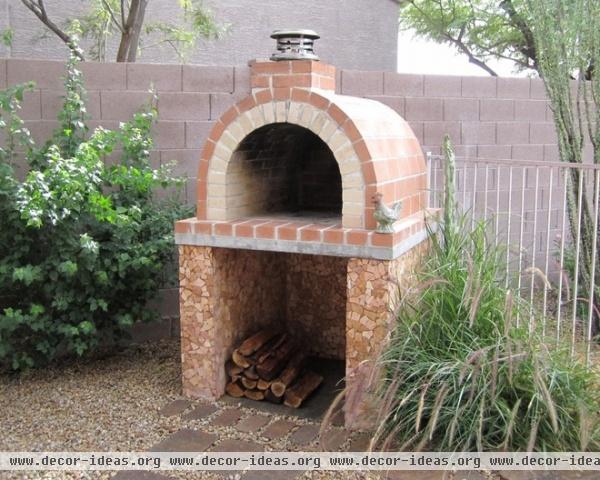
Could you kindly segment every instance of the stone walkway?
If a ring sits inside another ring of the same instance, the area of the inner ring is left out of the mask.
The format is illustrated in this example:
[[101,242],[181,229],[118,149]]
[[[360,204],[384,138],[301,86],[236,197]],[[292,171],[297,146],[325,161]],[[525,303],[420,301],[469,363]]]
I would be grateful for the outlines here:
[[[149,451],[186,452],[198,451],[217,452],[304,451],[365,451],[368,445],[368,435],[362,432],[350,432],[338,425],[333,425],[319,438],[320,424],[310,420],[266,414],[256,410],[229,403],[208,404],[179,399],[166,404],[159,412],[164,417],[180,417],[181,428],[167,436],[151,447]],[[341,472],[263,471],[217,471],[209,473],[191,472],[165,472],[160,474],[151,472],[118,472],[113,480],[166,480],[182,478],[204,478],[246,480],[288,480],[316,478],[414,480],[589,480],[599,478],[598,472],[582,473],[550,472],[469,472],[393,471],[381,473]]]

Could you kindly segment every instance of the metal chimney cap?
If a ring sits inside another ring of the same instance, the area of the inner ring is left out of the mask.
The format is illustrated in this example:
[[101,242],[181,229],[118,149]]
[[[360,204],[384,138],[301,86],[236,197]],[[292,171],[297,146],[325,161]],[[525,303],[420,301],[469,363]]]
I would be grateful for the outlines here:
[[290,29],[288,30],[277,30],[272,33],[271,38],[277,39],[277,52],[272,55],[270,59],[275,61],[288,60],[314,60],[318,62],[319,58],[313,51],[314,41],[320,37],[315,31],[306,29],[298,29],[294,30]]
[[277,39],[281,37],[303,37],[315,39],[319,39],[320,35],[316,32],[312,30],[308,29],[291,29],[289,30],[276,30],[271,34],[271,38]]

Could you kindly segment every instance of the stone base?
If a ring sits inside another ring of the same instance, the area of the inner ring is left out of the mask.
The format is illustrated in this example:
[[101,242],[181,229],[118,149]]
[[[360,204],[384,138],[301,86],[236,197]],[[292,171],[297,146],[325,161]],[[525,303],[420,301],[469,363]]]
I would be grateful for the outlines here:
[[369,401],[360,388],[373,375],[375,362],[393,324],[392,310],[398,297],[399,286],[406,285],[417,261],[422,247],[415,248],[394,260],[382,260],[254,251],[213,247],[184,245],[179,247],[181,332],[183,391],[186,396],[214,400],[223,395],[226,382],[224,365],[233,350],[246,336],[264,328],[270,328],[288,332],[312,354],[319,357],[345,359],[347,392],[362,392],[346,401],[346,426],[361,427],[371,423]]

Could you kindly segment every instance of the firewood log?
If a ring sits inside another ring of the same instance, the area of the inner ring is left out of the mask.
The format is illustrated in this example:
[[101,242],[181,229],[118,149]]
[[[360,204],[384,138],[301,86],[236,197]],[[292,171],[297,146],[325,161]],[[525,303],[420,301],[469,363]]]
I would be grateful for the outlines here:
[[268,342],[259,349],[253,356],[254,362],[257,364],[264,362],[267,358],[273,354],[287,338],[287,334],[279,334],[274,337]]
[[269,389],[268,389],[264,391],[264,399],[272,403],[278,404],[282,403],[283,399],[283,397],[279,397],[275,396],[271,390]]
[[258,374],[257,375],[255,366],[252,366],[244,370],[243,375],[244,376],[252,380],[257,380],[260,378]]
[[245,377],[242,377],[241,380],[242,385],[247,389],[255,389],[257,385],[257,380],[252,380]]
[[247,390],[244,392],[244,396],[253,400],[259,401],[264,400],[265,396],[263,391],[255,390]]
[[286,389],[284,396],[284,404],[289,407],[298,408],[315,389],[320,385],[323,380],[322,376],[316,373],[309,371],[307,371],[290,388]]
[[237,349],[239,353],[247,357],[251,355],[261,348],[265,344],[272,338],[277,334],[272,330],[263,330],[246,339]]
[[302,352],[297,352],[291,359],[290,361],[280,374],[278,378],[272,382],[271,387],[273,394],[279,397],[282,397],[287,387],[291,385],[292,383],[301,372],[306,362],[306,355]]
[[227,394],[231,396],[236,398],[240,398],[244,396],[244,389],[236,382],[232,382],[228,384],[227,383],[226,390],[225,388]]
[[232,354],[232,361],[238,366],[244,369],[248,368],[251,366],[251,362],[237,350],[234,350]]
[[235,364],[232,360],[228,360],[226,363],[226,371],[229,376],[233,376],[238,375],[243,371],[243,368]]
[[261,363],[256,366],[256,370],[262,379],[269,381],[273,380],[286,365],[288,360],[294,349],[294,346],[292,342],[288,340],[281,344],[278,349]]
[[257,386],[256,388],[260,390],[266,390],[270,388],[271,384],[271,382],[261,379],[260,378],[257,382]]

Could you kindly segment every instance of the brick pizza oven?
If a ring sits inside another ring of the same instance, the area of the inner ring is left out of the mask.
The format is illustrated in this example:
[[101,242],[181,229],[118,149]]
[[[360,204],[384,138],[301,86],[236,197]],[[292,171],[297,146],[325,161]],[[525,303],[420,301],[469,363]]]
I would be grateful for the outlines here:
[[[344,360],[347,386],[359,381],[369,368],[360,367],[374,360],[391,327],[391,311],[400,284],[406,282],[425,243],[426,167],[420,145],[408,124],[394,111],[378,101],[336,94],[336,68],[316,60],[250,61],[252,93],[223,114],[213,127],[199,161],[196,217],[176,222],[176,241],[179,247],[182,368],[184,395],[215,400],[224,394],[226,379],[224,364],[241,340],[260,329],[271,328],[289,333],[315,356]],[[372,198],[378,191],[387,205],[402,200],[402,208],[392,233],[376,233]],[[367,422],[368,400],[345,405],[346,426],[359,426]]]

